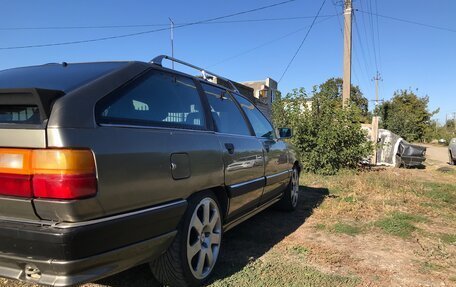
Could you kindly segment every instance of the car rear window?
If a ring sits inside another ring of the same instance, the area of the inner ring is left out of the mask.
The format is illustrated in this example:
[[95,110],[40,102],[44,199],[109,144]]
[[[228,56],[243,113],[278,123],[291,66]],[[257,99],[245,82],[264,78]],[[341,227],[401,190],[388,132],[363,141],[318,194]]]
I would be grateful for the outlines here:
[[146,75],[102,100],[97,104],[96,113],[98,123],[107,124],[119,124],[159,126],[179,128],[202,129],[206,128],[205,116],[200,97],[193,80],[189,78],[164,72],[154,71],[150,71]]
[[37,106],[31,105],[0,105],[0,124],[41,124],[39,110]]

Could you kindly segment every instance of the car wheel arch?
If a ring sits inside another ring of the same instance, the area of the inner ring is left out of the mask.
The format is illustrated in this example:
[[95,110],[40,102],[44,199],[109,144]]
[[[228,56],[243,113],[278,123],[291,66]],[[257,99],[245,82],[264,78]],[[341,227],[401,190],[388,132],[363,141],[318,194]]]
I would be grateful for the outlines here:
[[224,221],[227,217],[227,215],[229,207],[229,199],[228,194],[226,190],[223,186],[217,186],[205,189],[196,192],[192,194],[191,195],[190,197],[194,196],[197,194],[203,193],[209,191],[213,193],[216,197],[220,208],[222,212],[222,219],[223,223]]

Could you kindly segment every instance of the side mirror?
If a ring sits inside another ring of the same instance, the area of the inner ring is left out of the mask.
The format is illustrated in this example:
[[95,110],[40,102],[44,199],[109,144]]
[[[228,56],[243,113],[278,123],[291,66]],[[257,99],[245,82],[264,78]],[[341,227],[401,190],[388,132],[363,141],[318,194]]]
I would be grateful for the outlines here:
[[280,139],[291,138],[292,136],[292,129],[290,128],[278,128],[278,132],[279,136]]

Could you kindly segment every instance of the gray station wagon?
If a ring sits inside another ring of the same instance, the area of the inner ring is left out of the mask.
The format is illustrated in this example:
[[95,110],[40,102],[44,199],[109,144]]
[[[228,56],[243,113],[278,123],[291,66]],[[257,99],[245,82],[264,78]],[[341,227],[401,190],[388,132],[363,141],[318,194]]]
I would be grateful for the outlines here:
[[[151,270],[158,281],[171,286],[196,286],[202,284],[211,274],[219,256],[224,232],[273,204],[285,210],[294,210],[297,205],[300,167],[294,150],[281,139],[292,136],[288,128],[275,129],[254,104],[240,94],[232,82],[200,68],[166,56],[159,56],[149,63],[135,62],[61,63],[12,69],[0,71],[0,276],[46,285],[65,286],[96,280],[143,263],[150,263]],[[202,71],[202,77],[195,77],[161,66],[165,58]],[[225,87],[211,82],[210,76],[224,79],[229,85]]]

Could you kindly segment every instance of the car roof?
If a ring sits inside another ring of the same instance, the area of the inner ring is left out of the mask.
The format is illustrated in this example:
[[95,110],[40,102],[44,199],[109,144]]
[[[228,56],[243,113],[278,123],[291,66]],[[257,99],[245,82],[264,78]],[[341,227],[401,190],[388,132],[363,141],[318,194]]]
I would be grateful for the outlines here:
[[80,63],[63,63],[59,64],[55,63],[17,68],[9,69],[0,71],[0,89],[31,88],[37,88],[62,91],[66,93],[92,81],[102,76],[127,66],[129,62],[102,62]]

